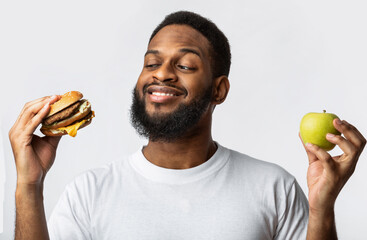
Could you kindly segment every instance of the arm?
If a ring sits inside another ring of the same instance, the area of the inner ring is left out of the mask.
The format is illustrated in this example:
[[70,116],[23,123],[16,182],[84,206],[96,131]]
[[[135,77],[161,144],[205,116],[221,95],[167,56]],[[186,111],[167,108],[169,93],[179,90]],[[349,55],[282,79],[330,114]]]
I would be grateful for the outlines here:
[[16,218],[15,235],[15,239],[49,239],[48,234],[47,225],[45,216],[42,192],[42,185],[32,185],[18,184],[16,191]]
[[26,104],[23,109],[17,120],[9,132],[9,136],[14,156],[17,172],[16,205],[16,220],[15,239],[49,239],[48,235],[43,202],[43,182],[47,172],[51,167],[55,158],[56,150],[60,137],[39,137],[33,134],[36,129],[48,112],[50,108],[50,104],[58,100],[58,96],[54,97],[46,97],[32,101]]
[[321,239],[326,240],[334,240],[338,239],[337,236],[335,223],[334,212],[332,209],[329,213],[312,213],[310,210],[309,216],[309,220],[307,232],[307,240]]
[[344,135],[344,137],[327,134],[327,140],[339,146],[344,153],[339,156],[332,157],[324,150],[315,145],[309,144],[305,146],[309,161],[309,166],[307,174],[307,179],[309,191],[309,219],[307,235],[307,240],[333,240],[337,239],[334,212],[334,205],[338,195],[345,184],[353,173],[360,155],[363,149],[366,144],[366,140],[360,132],[352,125],[345,121],[338,121],[336,118],[333,123],[336,129]]

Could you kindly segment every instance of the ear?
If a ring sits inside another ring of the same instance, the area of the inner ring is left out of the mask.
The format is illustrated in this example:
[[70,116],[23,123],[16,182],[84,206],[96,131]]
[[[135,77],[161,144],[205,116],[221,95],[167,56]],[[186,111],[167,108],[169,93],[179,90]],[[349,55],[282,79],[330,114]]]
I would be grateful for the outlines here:
[[223,75],[214,79],[213,86],[213,96],[212,100],[215,105],[218,105],[224,102],[226,98],[230,88],[229,80],[227,76]]

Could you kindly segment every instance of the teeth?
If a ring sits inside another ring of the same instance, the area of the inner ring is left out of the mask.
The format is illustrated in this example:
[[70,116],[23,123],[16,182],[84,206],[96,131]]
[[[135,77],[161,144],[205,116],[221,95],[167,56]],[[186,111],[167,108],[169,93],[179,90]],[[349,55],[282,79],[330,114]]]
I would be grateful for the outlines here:
[[152,92],[152,95],[161,96],[174,96],[174,94],[165,93],[159,92]]

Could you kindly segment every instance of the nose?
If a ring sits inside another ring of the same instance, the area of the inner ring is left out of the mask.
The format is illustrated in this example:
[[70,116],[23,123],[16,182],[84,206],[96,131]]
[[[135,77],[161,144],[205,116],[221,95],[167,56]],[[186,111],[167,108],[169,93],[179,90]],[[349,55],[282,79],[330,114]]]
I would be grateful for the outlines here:
[[154,71],[153,76],[154,79],[159,81],[164,82],[170,81],[173,82],[177,81],[177,75],[176,75],[174,67],[169,64],[170,63],[165,63],[160,66]]

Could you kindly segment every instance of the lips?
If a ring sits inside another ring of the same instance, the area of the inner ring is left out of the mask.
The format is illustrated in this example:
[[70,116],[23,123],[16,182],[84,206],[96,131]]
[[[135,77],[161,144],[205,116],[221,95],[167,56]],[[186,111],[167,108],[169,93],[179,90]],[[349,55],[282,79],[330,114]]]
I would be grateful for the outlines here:
[[152,85],[148,87],[147,87],[144,93],[148,93],[148,96],[151,101],[157,103],[166,103],[174,100],[183,95],[185,95],[185,91],[182,90],[175,87],[168,86],[164,86]]
[[184,95],[184,91],[183,91],[180,89],[168,86],[164,86],[150,85],[146,90],[147,93],[151,94],[158,93],[170,95],[177,96]]

